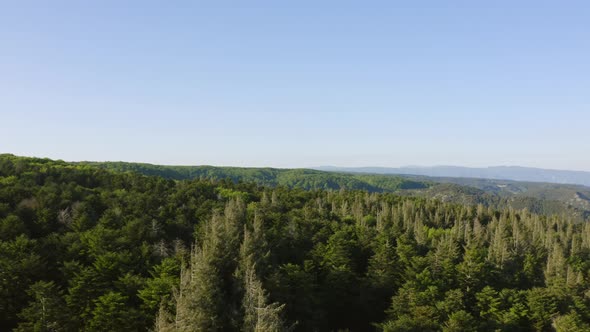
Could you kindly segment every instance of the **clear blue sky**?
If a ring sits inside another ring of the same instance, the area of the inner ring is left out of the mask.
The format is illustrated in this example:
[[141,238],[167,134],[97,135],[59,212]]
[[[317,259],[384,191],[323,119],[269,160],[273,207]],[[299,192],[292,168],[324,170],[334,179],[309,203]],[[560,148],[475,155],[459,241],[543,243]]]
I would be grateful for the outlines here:
[[518,165],[590,171],[590,2],[586,1],[510,1],[234,1],[171,1],[5,1],[0,4],[0,152],[73,160],[118,160],[173,164],[197,164],[295,167],[334,165],[344,166],[461,165],[471,166]]

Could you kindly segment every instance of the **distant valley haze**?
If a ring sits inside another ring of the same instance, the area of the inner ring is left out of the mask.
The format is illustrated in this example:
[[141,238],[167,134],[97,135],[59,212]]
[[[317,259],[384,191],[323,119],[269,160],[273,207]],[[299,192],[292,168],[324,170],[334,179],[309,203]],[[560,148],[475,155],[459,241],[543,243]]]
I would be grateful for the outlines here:
[[408,166],[396,168],[382,167],[346,167],[322,166],[314,169],[329,171],[380,174],[392,174],[415,175],[434,177],[476,178],[535,182],[541,182],[565,184],[576,184],[590,186],[590,172],[580,171],[546,169],[516,166],[496,166],[481,168],[454,166]]

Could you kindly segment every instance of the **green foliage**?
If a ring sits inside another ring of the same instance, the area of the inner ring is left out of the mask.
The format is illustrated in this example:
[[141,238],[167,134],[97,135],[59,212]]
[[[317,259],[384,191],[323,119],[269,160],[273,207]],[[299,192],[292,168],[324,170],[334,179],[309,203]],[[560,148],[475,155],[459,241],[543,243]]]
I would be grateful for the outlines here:
[[57,287],[54,282],[39,281],[31,285],[27,293],[33,298],[28,306],[23,309],[19,315],[22,320],[15,331],[57,331],[66,330],[67,319],[68,313],[63,300],[62,293]]
[[39,251],[37,241],[30,239],[23,235],[19,235],[16,239],[9,241],[0,241],[0,325],[5,325],[12,326],[18,321],[17,314],[28,301],[28,297],[26,291],[40,274],[45,270],[45,265]]
[[147,281],[145,287],[139,290],[138,294],[145,306],[155,314],[155,310],[159,308],[161,303],[166,303],[171,300],[173,290],[179,283],[180,267],[180,263],[177,259],[170,257],[163,259],[159,265],[154,266],[151,276]]
[[[425,188],[391,177],[378,178],[360,174],[336,174],[303,170],[191,168],[175,168],[129,164],[94,165],[1,155],[0,160],[0,324],[3,330],[32,331],[193,331],[198,330],[297,331],[497,331],[587,331],[590,318],[590,224],[565,216],[545,216],[511,208],[501,200],[484,202],[477,190],[438,187],[430,182]],[[404,195],[426,191],[441,199]],[[450,190],[462,198],[446,200]],[[150,169],[158,176],[145,176]]]
[[467,312],[463,310],[453,312],[445,323],[442,330],[444,332],[474,332],[478,331],[478,326],[477,322],[472,315]]
[[[244,168],[230,167],[195,166],[164,166],[148,164],[116,162],[97,163],[85,162],[80,164],[95,166],[119,172],[131,172],[177,180],[201,179],[222,180],[228,179],[234,182],[251,182],[266,186],[283,186],[293,188],[299,188],[307,190],[337,190],[341,189],[354,190],[365,190],[373,192],[389,192],[398,190],[421,189],[429,187],[430,183],[422,181],[415,181],[397,176],[381,175],[372,175],[337,173],[326,172],[307,169]],[[221,195],[233,195],[226,188]]]
[[92,317],[88,323],[87,331],[132,331],[137,330],[137,315],[134,309],[129,309],[127,303],[127,297],[117,292],[109,292],[95,299],[95,307],[92,313]]
[[553,325],[556,332],[581,332],[590,331],[590,324],[582,319],[579,315],[572,311],[571,313],[555,318]]
[[530,311],[530,318],[534,328],[538,331],[546,330],[551,324],[552,317],[558,313],[558,306],[557,300],[553,294],[548,289],[542,288],[532,288],[528,294],[528,307]]
[[507,207],[519,210],[526,209],[537,214],[550,215],[567,215],[578,220],[588,220],[590,216],[590,191],[587,187],[576,185],[541,183],[471,178],[444,178],[406,175],[392,175],[334,172],[328,172],[306,169],[242,168],[232,167],[190,166],[166,166],[136,163],[112,162],[97,163],[85,162],[81,165],[90,165],[120,172],[132,172],[152,176],[159,176],[173,180],[207,179],[218,181],[230,180],[234,182],[251,183],[266,186],[283,186],[308,190],[365,190],[371,192],[396,192],[438,199],[448,202],[472,205],[481,204],[500,209]]

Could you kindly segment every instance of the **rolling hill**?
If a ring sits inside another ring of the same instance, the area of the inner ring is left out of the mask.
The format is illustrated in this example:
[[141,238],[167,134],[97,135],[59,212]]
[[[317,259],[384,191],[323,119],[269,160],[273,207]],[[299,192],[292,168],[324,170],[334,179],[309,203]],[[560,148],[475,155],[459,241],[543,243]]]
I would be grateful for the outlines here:
[[316,168],[320,170],[339,172],[367,173],[374,174],[395,174],[420,175],[434,177],[475,178],[503,180],[523,181],[528,182],[539,182],[565,184],[574,184],[590,186],[590,172],[579,171],[559,170],[514,166],[499,166],[483,168],[477,168],[450,166],[416,167],[412,166],[396,168],[378,167],[362,167],[354,168],[326,166]]
[[[304,169],[249,168],[202,166],[167,166],[142,163],[114,162],[80,162],[72,163],[57,161],[65,165],[79,165],[94,168],[100,168],[115,172],[129,172],[142,174],[148,176],[155,176],[178,181],[196,179],[229,180],[236,182],[253,183],[260,186],[296,188],[306,190],[359,190],[378,193],[389,192],[405,196],[413,196],[437,199],[441,201],[471,205],[480,204],[494,208],[509,207],[515,209],[526,209],[535,213],[549,215],[567,215],[579,220],[586,220],[590,218],[590,188],[583,186],[487,179],[465,178],[433,177],[410,175],[374,174],[334,172]],[[0,162],[11,159],[16,165],[20,162],[45,162],[49,159],[27,158],[5,154],[0,156]]]
[[515,209],[527,209],[532,212],[542,214],[566,214],[578,219],[590,219],[590,188],[584,186],[574,185],[471,178],[433,177],[410,175],[376,174],[345,172],[332,172],[308,169],[245,168],[235,167],[191,166],[166,166],[141,163],[113,162],[81,162],[86,165],[94,166],[120,172],[136,172],[146,175],[152,175],[177,180],[200,178],[219,179],[229,179],[235,182],[252,182],[266,186],[283,186],[308,190],[338,190],[342,189],[353,190],[365,190],[371,192],[391,192],[403,195],[410,195],[438,199],[442,201],[474,205],[481,204],[496,208],[507,205]]

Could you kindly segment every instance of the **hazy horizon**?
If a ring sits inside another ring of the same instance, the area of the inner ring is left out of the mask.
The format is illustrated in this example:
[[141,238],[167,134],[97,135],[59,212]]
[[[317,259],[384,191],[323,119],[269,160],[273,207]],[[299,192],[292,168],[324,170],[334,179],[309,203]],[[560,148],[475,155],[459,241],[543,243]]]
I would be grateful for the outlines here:
[[98,3],[7,3],[0,5],[0,37],[3,42],[0,57],[0,139],[2,152],[67,160],[115,160],[175,165],[269,166],[286,168],[337,165],[341,167],[398,167],[406,165],[453,165],[471,167],[514,165],[539,168],[589,171],[590,113],[590,44],[585,42],[590,31],[590,5],[585,2],[542,3],[537,1],[446,4],[430,0],[414,6],[377,1],[371,6],[329,2],[299,2],[286,5],[268,1],[229,6],[181,2],[173,7],[150,3],[105,1]]
[[166,166],[202,166],[225,167],[254,168],[260,168],[297,169],[320,169],[324,168],[345,169],[349,168],[354,169],[374,168],[379,169],[418,168],[438,168],[451,167],[481,169],[507,167],[538,169],[556,171],[589,172],[589,170],[579,169],[571,169],[547,168],[522,165],[509,165],[511,164],[501,165],[470,166],[455,164],[416,165],[410,164],[401,164],[397,166],[364,165],[354,166],[330,164],[302,166],[274,166],[266,164],[254,165],[232,164],[219,164],[201,163],[191,164],[165,163],[136,160],[86,159],[66,159],[54,157],[37,155],[23,155],[11,152],[4,151],[0,151],[0,154],[10,154],[21,157],[46,158],[54,160],[61,160],[67,162],[113,162],[136,163],[148,164]]

